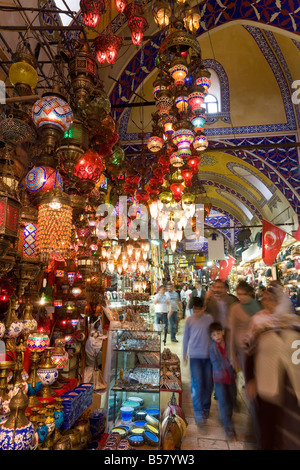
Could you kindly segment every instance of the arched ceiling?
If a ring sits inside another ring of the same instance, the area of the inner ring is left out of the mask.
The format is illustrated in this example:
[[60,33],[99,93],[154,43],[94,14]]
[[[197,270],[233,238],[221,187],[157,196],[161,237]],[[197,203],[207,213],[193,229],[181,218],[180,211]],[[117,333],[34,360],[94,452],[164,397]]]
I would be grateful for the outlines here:
[[[262,217],[276,224],[294,222],[297,229],[300,197],[299,156],[298,150],[300,115],[299,105],[292,102],[293,83],[300,78],[300,14],[298,2],[289,0],[262,2],[203,0],[199,5],[202,16],[198,39],[205,65],[215,71],[219,75],[221,90],[221,113],[209,117],[205,129],[210,144],[200,163],[198,176],[205,188],[221,224],[226,216],[233,225],[260,226]],[[125,39],[117,60],[113,66],[100,67],[99,72],[113,107],[113,115],[118,121],[120,138],[129,158],[135,158],[137,165],[142,143],[140,135],[142,130],[148,136],[151,131],[151,114],[157,110],[153,105],[152,84],[156,76],[155,59],[162,37],[153,20],[151,12],[152,2],[144,2],[145,16],[150,24],[142,48],[137,48],[130,42],[130,33],[127,25],[113,7],[111,14],[112,30]],[[69,29],[61,27],[59,15],[45,10],[42,16],[37,7],[51,10],[55,5],[54,0],[14,0],[11,5],[36,8],[36,11],[3,11],[0,31],[1,59],[0,79],[5,80],[8,86],[7,74],[11,57],[20,39],[28,37],[31,49],[38,55],[40,82],[37,90],[39,94],[51,86],[51,79],[56,72],[55,63],[58,48],[73,49],[72,41],[82,33],[82,14],[67,13],[74,18]],[[85,33],[91,42],[96,35],[96,31],[85,28]],[[30,31],[17,31],[16,25],[32,26]],[[5,31],[4,26],[15,26],[16,30]],[[108,15],[97,30],[102,30]],[[138,107],[126,107],[131,103],[136,103]]]

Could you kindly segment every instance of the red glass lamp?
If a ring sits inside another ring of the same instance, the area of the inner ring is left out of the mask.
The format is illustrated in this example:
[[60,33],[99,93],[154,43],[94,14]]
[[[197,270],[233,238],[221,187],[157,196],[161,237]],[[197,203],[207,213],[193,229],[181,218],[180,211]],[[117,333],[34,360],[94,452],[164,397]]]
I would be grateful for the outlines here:
[[125,9],[126,5],[126,1],[124,0],[116,0],[116,7],[119,13],[123,13]]
[[199,156],[195,155],[197,156],[192,156],[192,157],[188,159],[187,163],[191,168],[193,172],[193,173],[197,171],[198,170],[198,166],[201,160]]
[[76,166],[74,172],[75,175],[79,178],[79,182],[77,184],[80,190],[84,192],[93,189],[96,183],[100,182],[101,175],[103,168],[102,160],[99,154],[89,149],[83,156]]
[[140,16],[131,16],[128,21],[128,25],[131,31],[131,38],[134,45],[139,46],[141,45],[143,39],[144,33],[148,26],[147,20],[144,17]]
[[111,34],[106,34],[108,35],[103,35],[99,36],[95,39],[94,44],[97,59],[100,64],[104,64],[106,62],[109,64],[114,64],[119,50],[122,44],[122,39],[115,35]]
[[189,106],[190,106],[193,113],[201,112],[204,101],[205,95],[203,91],[205,90],[200,86],[192,86],[189,91],[188,100]]
[[81,0],[80,3],[80,7],[83,14],[83,17],[85,25],[91,27],[96,27],[99,21],[101,14],[105,13],[105,8],[106,4],[105,0]]
[[184,184],[179,182],[175,182],[170,185],[171,192],[172,190],[174,197],[175,202],[180,200],[182,195],[182,191],[184,190]]
[[184,179],[186,187],[187,186],[191,186],[192,182],[191,180],[194,174],[192,169],[187,165],[185,165],[181,170],[181,174]]

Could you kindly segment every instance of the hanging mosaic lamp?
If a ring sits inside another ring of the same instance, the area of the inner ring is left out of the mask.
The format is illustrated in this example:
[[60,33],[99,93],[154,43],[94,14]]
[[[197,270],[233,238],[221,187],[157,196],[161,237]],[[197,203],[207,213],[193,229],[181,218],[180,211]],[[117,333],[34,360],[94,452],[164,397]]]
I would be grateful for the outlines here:
[[193,114],[201,112],[204,101],[205,96],[203,87],[198,85],[196,85],[189,88],[188,98],[188,102],[190,107]]
[[81,160],[76,164],[74,171],[75,176],[80,180],[76,184],[80,191],[84,192],[90,192],[100,180],[103,167],[102,159],[99,154],[89,149],[83,156]]
[[188,68],[187,68],[185,59],[182,57],[176,57],[172,62],[170,67],[169,72],[175,83],[176,87],[180,86],[184,86],[184,81],[188,74]]
[[173,98],[172,94],[170,90],[162,90],[157,93],[156,100],[156,106],[158,110],[159,115],[163,116],[164,115],[168,115],[168,114],[171,109],[173,105]]
[[178,150],[181,150],[190,149],[191,144],[193,144],[194,140],[194,133],[191,129],[187,128],[180,128],[176,130],[175,131],[173,135],[173,143],[178,146]]
[[82,12],[85,25],[91,27],[96,27],[99,21],[101,15],[105,12],[106,8],[106,4],[105,0],[81,0],[80,3],[80,8]]
[[206,119],[205,111],[202,107],[202,110],[198,112],[192,114],[191,118],[190,116],[190,121],[192,124],[195,132],[203,131],[204,123],[205,125]]
[[211,81],[210,76],[211,78],[211,73],[207,70],[206,69],[202,69],[200,73],[200,76],[197,77],[195,81],[195,85],[199,85],[203,87],[204,89],[204,93],[207,94],[209,89],[211,85]]
[[164,144],[164,141],[162,137],[156,136],[152,136],[148,139],[147,146],[147,147],[150,151],[154,153],[159,152],[162,148]]
[[27,189],[30,193],[43,193],[53,189],[63,190],[63,179],[59,172],[53,168],[44,166],[46,167],[34,167],[27,173],[25,181],[25,185]]
[[194,147],[196,151],[205,151],[208,146],[208,140],[206,136],[202,133],[198,133],[195,137],[193,144]]
[[174,102],[177,109],[179,113],[187,113],[189,105],[189,96],[187,92],[188,91],[182,90],[176,94]]
[[176,153],[173,153],[170,158],[170,163],[173,167],[178,168],[182,167],[184,165],[184,161],[182,157]]
[[170,88],[170,84],[166,78],[159,76],[153,83],[153,96],[156,101],[159,92],[168,90]]
[[37,242],[37,247],[43,259],[47,260],[49,258],[61,257],[65,258],[68,257],[71,243],[72,223],[72,209],[70,205],[70,199],[67,194],[59,190],[56,189],[41,195],[40,204],[38,208],[38,219]]
[[51,156],[57,147],[57,143],[61,140],[64,134],[70,127],[73,121],[73,113],[71,108],[66,101],[59,96],[45,94],[43,97],[35,102],[32,108],[32,118],[38,131],[40,138],[43,143],[43,147],[44,155],[40,158],[39,163],[50,164],[48,163],[54,164]]
[[177,120],[176,116],[173,110],[173,113],[171,108],[168,114],[164,115],[162,119],[162,126],[163,124],[164,134],[167,136],[172,136],[174,132],[174,124]]
[[35,102],[32,109],[32,117],[35,124],[38,129],[42,128],[44,126],[54,126],[64,133],[69,129],[73,121],[73,113],[71,108],[66,101],[61,98],[57,96],[52,95],[48,96],[48,95],[40,99]]

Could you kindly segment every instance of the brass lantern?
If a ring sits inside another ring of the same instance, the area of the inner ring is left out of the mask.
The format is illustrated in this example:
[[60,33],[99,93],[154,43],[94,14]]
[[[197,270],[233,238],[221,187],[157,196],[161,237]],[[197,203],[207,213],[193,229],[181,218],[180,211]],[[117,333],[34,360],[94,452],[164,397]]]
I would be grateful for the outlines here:
[[154,20],[159,27],[163,28],[169,25],[171,14],[171,9],[169,3],[165,1],[156,1],[153,6],[152,9]]

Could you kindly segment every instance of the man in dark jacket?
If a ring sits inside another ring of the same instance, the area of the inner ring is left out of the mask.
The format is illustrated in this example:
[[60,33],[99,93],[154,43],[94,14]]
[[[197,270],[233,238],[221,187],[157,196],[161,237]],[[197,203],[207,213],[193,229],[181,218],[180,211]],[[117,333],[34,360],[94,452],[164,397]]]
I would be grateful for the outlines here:
[[189,298],[188,305],[187,303],[187,308],[192,308],[193,306],[193,299],[196,298],[201,298],[203,305],[205,300],[206,289],[202,286],[200,281],[197,281],[195,284],[195,288],[192,292]]

